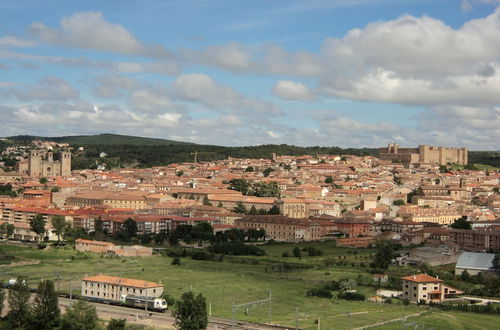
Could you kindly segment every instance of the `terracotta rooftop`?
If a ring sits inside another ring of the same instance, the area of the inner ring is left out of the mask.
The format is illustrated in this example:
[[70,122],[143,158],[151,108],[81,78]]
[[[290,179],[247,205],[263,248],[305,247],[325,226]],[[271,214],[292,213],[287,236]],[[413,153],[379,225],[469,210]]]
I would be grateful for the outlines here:
[[401,279],[413,282],[423,283],[434,282],[442,282],[442,280],[430,276],[426,274],[420,274],[416,275],[412,275],[404,277]]
[[104,275],[97,275],[83,278],[82,281],[96,282],[114,285],[118,285],[130,287],[141,288],[151,288],[162,287],[163,285],[158,283],[146,281],[145,280],[133,279]]

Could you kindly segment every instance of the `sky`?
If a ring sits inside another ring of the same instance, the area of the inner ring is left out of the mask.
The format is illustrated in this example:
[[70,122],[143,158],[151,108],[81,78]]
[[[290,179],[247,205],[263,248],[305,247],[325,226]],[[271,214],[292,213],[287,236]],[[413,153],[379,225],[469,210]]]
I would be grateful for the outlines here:
[[285,143],[304,146],[379,147],[395,142],[405,147],[423,144],[465,147],[474,150],[500,150],[500,0],[211,0],[84,0],[18,1],[0,1],[0,137],[23,134],[49,136],[111,133],[161,138],[198,143],[232,146]]

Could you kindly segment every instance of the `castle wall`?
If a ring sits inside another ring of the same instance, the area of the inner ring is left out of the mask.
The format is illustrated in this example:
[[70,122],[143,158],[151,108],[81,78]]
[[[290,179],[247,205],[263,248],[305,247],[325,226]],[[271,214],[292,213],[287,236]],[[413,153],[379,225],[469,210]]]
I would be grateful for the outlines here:
[[454,163],[462,165],[466,165],[468,162],[468,152],[467,148],[458,148],[423,145],[419,145],[418,148],[400,148],[398,144],[390,144],[385,148],[379,148],[379,157],[384,160],[399,161],[405,164],[420,163],[437,163],[441,165],[445,165],[450,163]]

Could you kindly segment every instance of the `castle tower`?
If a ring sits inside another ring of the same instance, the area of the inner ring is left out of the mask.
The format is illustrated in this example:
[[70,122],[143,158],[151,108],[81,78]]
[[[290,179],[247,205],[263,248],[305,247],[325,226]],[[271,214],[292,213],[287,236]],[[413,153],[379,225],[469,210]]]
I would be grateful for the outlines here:
[[71,152],[67,151],[63,151],[65,152],[61,152],[60,159],[61,168],[60,173],[61,176],[70,176],[71,174]]
[[42,157],[39,150],[31,150],[30,152],[28,168],[29,175],[35,177],[41,176],[42,172]]

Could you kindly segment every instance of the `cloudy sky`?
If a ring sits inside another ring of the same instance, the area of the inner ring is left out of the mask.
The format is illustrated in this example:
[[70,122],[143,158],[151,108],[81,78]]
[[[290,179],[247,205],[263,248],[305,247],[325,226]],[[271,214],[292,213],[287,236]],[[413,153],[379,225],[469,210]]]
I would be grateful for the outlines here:
[[0,136],[23,134],[51,136],[104,133],[114,133],[163,138],[207,144],[244,145],[275,143],[353,147],[378,147],[394,141],[406,146],[425,144],[466,146],[474,150],[500,150],[500,0],[229,0],[174,0],[110,1],[24,0],[0,1]]

